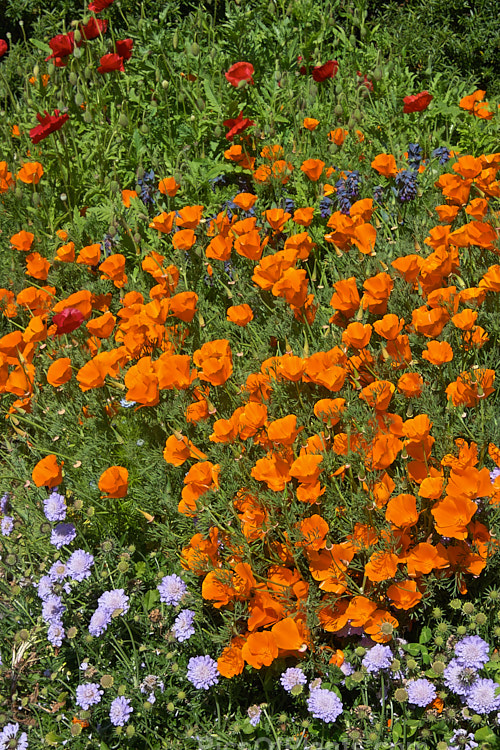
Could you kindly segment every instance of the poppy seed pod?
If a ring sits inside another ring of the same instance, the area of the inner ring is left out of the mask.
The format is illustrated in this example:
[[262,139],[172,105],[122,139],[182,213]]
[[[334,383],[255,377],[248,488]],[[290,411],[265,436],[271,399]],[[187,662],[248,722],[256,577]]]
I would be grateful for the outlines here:
[[78,78],[75,72],[73,71],[71,71],[69,75],[69,81],[71,85],[76,85]]
[[75,96],[74,100],[76,105],[80,107],[83,103],[84,105],[84,98],[83,96],[79,91]]
[[200,49],[199,45],[195,42],[190,46],[190,54],[196,57],[200,54]]
[[81,32],[78,30],[80,29],[75,29],[74,34],[74,41],[77,43],[81,41],[82,37]]

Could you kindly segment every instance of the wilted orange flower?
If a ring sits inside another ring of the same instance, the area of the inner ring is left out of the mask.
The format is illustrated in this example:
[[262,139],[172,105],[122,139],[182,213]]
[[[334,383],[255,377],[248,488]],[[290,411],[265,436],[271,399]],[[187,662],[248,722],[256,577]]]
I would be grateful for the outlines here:
[[98,484],[100,491],[106,496],[110,498],[121,498],[126,496],[128,491],[128,471],[125,467],[119,466],[112,466],[103,472],[100,477]]
[[17,174],[16,177],[24,183],[37,185],[44,173],[43,166],[38,162],[26,162],[22,167]]
[[170,197],[174,197],[179,190],[180,186],[176,181],[174,177],[168,177],[163,179],[159,183],[159,190],[164,196],[165,194]]
[[301,166],[301,171],[303,171],[310,180],[314,182],[318,181],[323,171],[325,164],[322,160],[316,159],[308,159],[303,162]]
[[47,372],[47,382],[54,387],[58,387],[64,384],[70,380],[72,376],[71,358],[64,357],[56,360],[51,364]]
[[50,454],[39,461],[35,466],[32,472],[32,479],[37,487],[45,486],[51,488],[59,485],[62,480],[62,466],[65,464],[63,460],[60,465],[57,462],[57,458],[55,454]]

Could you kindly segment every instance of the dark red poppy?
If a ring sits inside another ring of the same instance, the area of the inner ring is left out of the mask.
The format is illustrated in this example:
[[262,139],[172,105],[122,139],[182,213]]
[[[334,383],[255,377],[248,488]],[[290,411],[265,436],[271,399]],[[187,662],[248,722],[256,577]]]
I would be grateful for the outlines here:
[[84,321],[84,315],[78,308],[66,308],[52,317],[52,321],[57,327],[56,335],[60,335],[71,332],[79,328]]
[[428,91],[424,91],[417,94],[404,97],[403,100],[404,105],[403,112],[408,113],[419,112],[425,110],[429,105],[433,98]]
[[33,143],[36,144],[47,137],[50,134],[60,129],[65,122],[70,118],[68,114],[59,115],[59,110],[54,110],[54,115],[50,116],[46,110],[44,114],[37,114],[36,116],[40,124],[29,131],[29,135]]
[[254,68],[252,64],[247,62],[238,62],[233,64],[225,74],[225,76],[228,82],[235,87],[238,87],[241,82],[244,81],[253,85],[254,82],[252,77],[254,72]]
[[6,54],[8,50],[8,46],[7,42],[3,39],[0,39],[0,57],[1,57]]
[[224,126],[229,128],[229,131],[226,135],[226,139],[230,140],[236,135],[240,133],[250,126],[254,125],[255,123],[249,119],[242,117],[242,110],[237,117],[223,121]]
[[116,53],[122,57],[124,61],[129,60],[132,54],[133,40],[130,38],[123,40],[116,40]]
[[74,32],[62,35],[57,35],[49,41],[49,45],[52,51],[52,54],[46,58],[46,61],[57,58],[63,59],[69,56],[73,52],[75,44],[74,39]]
[[98,37],[102,34],[106,33],[108,25],[108,21],[105,19],[102,20],[91,17],[85,25],[81,24],[79,28],[83,40],[87,41],[92,40]]
[[312,69],[312,75],[313,79],[317,82],[321,82],[329,78],[333,78],[337,74],[339,67],[337,60],[330,60],[322,65],[316,66]]
[[100,74],[108,73],[113,71],[117,71],[124,72],[124,68],[123,59],[120,55],[114,53],[110,53],[101,57],[100,60],[101,65],[97,69]]
[[98,13],[100,12],[112,4],[114,0],[94,0],[89,4],[88,8],[91,12]]

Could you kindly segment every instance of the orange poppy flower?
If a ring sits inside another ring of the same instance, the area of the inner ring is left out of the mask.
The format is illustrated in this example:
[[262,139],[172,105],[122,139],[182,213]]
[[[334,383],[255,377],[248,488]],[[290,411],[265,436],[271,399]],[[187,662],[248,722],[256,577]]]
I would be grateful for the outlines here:
[[109,337],[112,332],[116,322],[116,318],[109,311],[100,316],[87,322],[86,327],[93,336],[104,339]]
[[370,616],[374,613],[377,608],[377,604],[364,596],[354,596],[350,601],[346,609],[345,614],[352,627],[362,627]]
[[330,426],[333,426],[340,421],[342,414],[346,407],[346,401],[342,398],[335,399],[322,399],[316,402],[314,406],[314,415]]
[[324,548],[326,544],[325,538],[329,531],[329,525],[322,517],[317,514],[314,514],[300,522],[299,528],[304,540],[297,542],[297,546],[303,546],[315,551],[318,551]]
[[399,624],[398,620],[385,610],[377,609],[364,625],[364,632],[370,636],[376,643],[386,643],[392,640],[392,633],[398,628]]
[[[242,655],[242,646],[245,641],[241,637],[233,640],[234,645],[229,646],[224,649],[217,661],[218,670],[221,675],[229,679],[242,673],[245,665],[245,662]],[[237,645],[236,641],[241,641],[241,645]]]
[[293,215],[293,221],[297,224],[307,227],[312,223],[314,214],[314,207],[304,207],[302,208],[296,209]]
[[464,109],[467,111],[473,111],[477,103],[482,101],[486,93],[486,90],[477,90],[472,94],[464,97],[460,100],[459,104],[460,108]]
[[269,423],[267,427],[267,435],[270,441],[279,445],[292,445],[294,442],[299,432],[299,428],[297,428],[297,417],[294,415],[289,415]]
[[260,669],[263,666],[270,666],[274,660],[278,655],[278,648],[276,640],[271,632],[267,631],[263,631],[249,634],[245,643],[242,648],[241,654],[245,662],[249,664],[256,669]]
[[438,341],[429,341],[427,344],[427,348],[422,353],[422,358],[437,366],[439,366],[453,360],[453,351],[449,343],[445,341],[440,342]]
[[322,470],[320,466],[323,460],[323,456],[315,454],[307,454],[296,459],[292,464],[289,470],[289,474],[300,482],[303,483],[315,483],[319,476]]
[[335,145],[340,146],[344,143],[345,139],[349,132],[347,129],[341,128],[336,128],[328,133],[328,140],[334,143]]
[[271,627],[271,632],[278,647],[281,652],[289,652],[304,651],[307,646],[305,642],[304,635],[299,628],[297,622],[291,617],[286,617]]
[[469,203],[464,211],[474,219],[480,221],[486,214],[488,210],[488,201],[483,198],[476,198]]
[[233,371],[232,354],[229,341],[223,339],[208,342],[202,345],[202,347],[194,352],[193,357],[194,364],[201,369],[200,379],[208,382],[213,385],[222,385],[228,380]]
[[64,245],[63,245],[57,249],[56,254],[55,260],[62,262],[74,262],[75,258],[75,246],[73,242],[70,242]]
[[149,226],[149,227],[157,230],[162,233],[170,233],[173,227],[173,222],[176,215],[174,211],[168,213],[164,212],[157,216],[153,218]]
[[212,526],[209,530],[207,539],[201,533],[196,534],[192,537],[188,546],[183,548],[181,554],[181,563],[184,569],[190,569],[197,575],[204,575],[208,570],[219,566],[218,551],[218,529]]
[[191,467],[184,479],[185,486],[182,491],[182,498],[178,506],[178,511],[185,515],[192,515],[196,513],[197,509],[196,501],[204,494],[209,491],[218,489],[219,485],[218,479],[219,477],[220,466],[209,461],[203,461],[195,464]]
[[233,198],[233,202],[240,208],[245,211],[249,211],[254,205],[258,198],[254,193],[243,192],[238,194]]
[[71,358],[63,357],[54,361],[50,366],[47,372],[47,382],[54,387],[58,387],[64,384],[70,380],[72,376]]
[[125,467],[119,466],[112,466],[103,472],[100,477],[98,484],[101,493],[109,498],[121,498],[126,496],[128,492],[128,471]]
[[176,226],[185,229],[195,229],[199,224],[202,217],[204,206],[202,205],[194,205],[192,206],[187,206],[181,209],[177,213],[175,221],[176,221]]
[[313,241],[306,231],[298,234],[292,235],[287,238],[284,245],[285,250],[293,250],[296,254],[296,258],[303,260],[307,259],[312,251],[318,246]]
[[13,183],[12,172],[8,171],[7,162],[3,161],[0,161],[0,194],[7,192],[9,188]]
[[15,300],[15,296],[13,292],[4,288],[0,288],[0,310],[3,315],[8,318],[16,317],[17,313],[17,307],[14,301]]
[[203,581],[202,586],[202,595],[203,599],[210,601],[214,607],[218,609],[229,604],[235,598],[235,592],[231,585],[232,579],[232,575],[229,570],[218,570],[208,572]]
[[185,252],[189,251],[192,248],[196,241],[196,235],[192,229],[181,229],[175,233],[172,237],[172,243],[173,247],[177,250],[181,250]]
[[345,345],[358,349],[362,349],[367,346],[370,340],[373,328],[369,323],[365,325],[359,322],[349,323],[342,335],[342,340]]
[[379,411],[385,411],[388,407],[393,395],[395,391],[395,387],[390,381],[380,380],[376,380],[361,390],[358,396],[370,406]]
[[82,248],[77,258],[76,263],[90,266],[94,266],[98,265],[100,260],[101,254],[101,249],[100,244],[96,243]]
[[396,176],[397,172],[397,167],[395,157],[391,154],[379,154],[371,163],[372,168],[376,170],[380,174],[386,177],[392,177]]
[[291,477],[289,471],[290,466],[288,462],[278,454],[273,453],[268,456],[257,461],[251,472],[251,476],[258,481],[264,481],[270,489],[276,492],[281,492],[285,489],[286,483],[290,481]]
[[50,268],[50,262],[39,253],[35,252],[30,254],[26,258],[26,274],[38,280],[42,281],[46,281]]
[[159,183],[159,190],[161,194],[170,196],[174,198],[180,187],[180,185],[176,181],[174,177],[168,177],[163,179]]
[[348,603],[345,599],[338,599],[333,606],[323,606],[317,613],[321,626],[328,632],[337,632],[343,628],[348,622],[348,618],[346,614]]
[[451,223],[457,216],[459,210],[459,206],[453,206],[445,204],[434,207],[441,222]]
[[306,361],[302,358],[290,353],[288,353],[276,359],[276,374],[278,378],[294,382],[300,381],[305,370],[306,366]]
[[397,555],[388,551],[380,551],[372,554],[365,566],[364,572],[369,581],[376,582],[386,581],[395,577],[398,567],[399,560]]
[[398,379],[398,390],[407,398],[416,398],[420,396],[422,392],[423,384],[422,376],[418,373],[406,373]]
[[330,305],[335,309],[341,311],[347,318],[352,317],[359,307],[360,300],[355,277],[350,277],[349,279],[345,279],[335,282],[334,287],[335,291],[330,301]]
[[236,306],[232,306],[227,309],[227,320],[241,327],[245,327],[254,317],[253,312],[251,308],[248,304],[243,304]]
[[467,526],[476,512],[478,507],[476,503],[464,496],[454,497],[446,496],[445,498],[437,502],[431,510],[431,513],[434,517],[434,524],[437,533],[443,536],[463,540],[467,538],[468,533]]
[[310,180],[314,182],[318,181],[323,171],[325,164],[322,160],[316,159],[308,159],[303,162],[301,166],[301,171],[303,171]]
[[128,279],[125,273],[125,256],[120,253],[109,255],[100,265],[99,270],[101,274],[101,279],[105,280],[107,279],[111,280],[116,288],[121,288],[126,284]]
[[238,236],[234,243],[234,248],[238,254],[251,260],[257,261],[261,259],[264,246],[261,240],[259,233],[256,229]]
[[63,460],[60,465],[57,462],[57,458],[54,454],[50,454],[39,461],[35,466],[32,472],[32,477],[33,481],[37,487],[44,486],[50,488],[57,486],[62,482],[62,466],[65,464]]
[[274,296],[284,297],[289,304],[299,308],[303,306],[307,297],[307,289],[308,285],[307,274],[305,270],[301,269],[288,268],[277,282],[272,286],[272,292]]
[[319,120],[312,118],[306,117],[303,121],[303,127],[306,129],[310,131],[314,131],[317,127],[319,124]]
[[25,230],[21,230],[21,231],[14,235],[10,238],[10,242],[13,247],[20,251],[28,252],[30,249],[34,240],[34,234]]
[[414,495],[408,494],[401,494],[390,499],[386,507],[385,519],[397,528],[407,528],[413,526],[418,522],[419,516],[416,506],[416,499]]
[[167,439],[163,455],[166,462],[175,466],[181,466],[188,458],[195,458],[202,461],[208,457],[201,451],[186,437],[179,434],[179,438],[175,433]]
[[38,162],[26,162],[22,167],[17,174],[16,177],[24,183],[37,185],[44,173],[43,166]]
[[121,191],[122,198],[122,202],[125,207],[128,208],[131,206],[131,201],[139,196],[135,190],[127,190],[125,189]]

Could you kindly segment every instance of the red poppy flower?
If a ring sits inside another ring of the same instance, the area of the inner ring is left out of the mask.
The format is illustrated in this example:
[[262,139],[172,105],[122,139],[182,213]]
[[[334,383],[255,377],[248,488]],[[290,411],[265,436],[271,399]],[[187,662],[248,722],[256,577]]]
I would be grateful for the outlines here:
[[254,72],[254,68],[252,64],[247,62],[238,62],[233,64],[225,74],[225,76],[228,82],[235,87],[238,87],[241,82],[244,81],[253,85],[254,82],[252,76]]
[[312,69],[312,75],[313,79],[317,82],[321,82],[329,78],[333,78],[337,74],[339,67],[337,60],[330,60],[322,65],[316,66]]
[[7,50],[8,52],[8,47],[7,43],[4,39],[0,39],[0,57],[1,57],[6,54]]
[[406,96],[403,100],[404,105],[403,112],[408,113],[419,112],[425,110],[429,105],[433,98],[428,91],[424,91],[414,95]]
[[237,118],[228,119],[223,122],[224,126],[230,128],[228,133],[226,135],[226,139],[230,140],[236,135],[240,133],[248,127],[254,125],[254,122],[247,118],[243,118],[241,110]]
[[100,60],[101,65],[97,69],[100,74],[105,74],[113,71],[117,71],[124,72],[124,68],[123,59],[120,55],[114,53],[110,53],[101,57]]
[[52,317],[52,323],[57,326],[56,335],[61,335],[65,333],[69,333],[80,327],[84,320],[84,316],[78,308],[66,308]]
[[129,60],[132,54],[133,40],[130,38],[123,40],[116,40],[116,53],[123,58],[124,61]]
[[59,110],[54,110],[54,115],[50,116],[46,110],[44,115],[38,114],[36,116],[40,124],[30,130],[29,135],[33,143],[36,144],[47,137],[50,134],[60,129],[65,122],[70,118],[68,114],[59,115]]
[[106,19],[101,20],[91,17],[87,23],[83,25],[81,24],[79,28],[83,40],[89,41],[96,38],[107,31],[108,23]]
[[[52,51],[52,54],[46,58],[46,61],[52,59],[56,59],[56,66],[60,67],[65,64],[64,58],[68,57],[73,52],[75,44],[74,39],[74,32],[63,35],[57,35],[49,41],[49,45]],[[62,59],[59,64],[57,61],[58,57]]]
[[114,0],[94,0],[88,5],[88,10],[95,13],[99,13],[113,3]]

